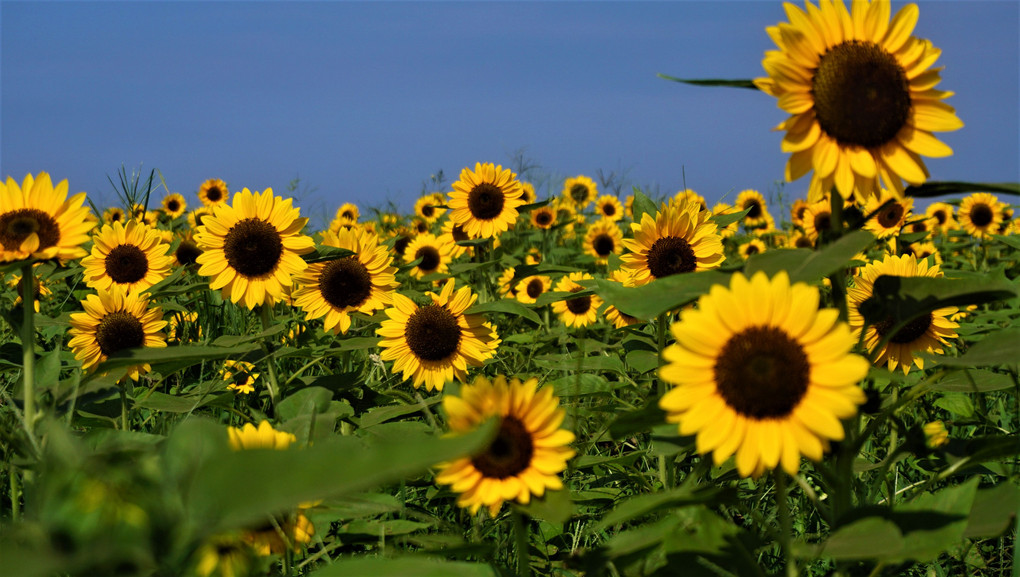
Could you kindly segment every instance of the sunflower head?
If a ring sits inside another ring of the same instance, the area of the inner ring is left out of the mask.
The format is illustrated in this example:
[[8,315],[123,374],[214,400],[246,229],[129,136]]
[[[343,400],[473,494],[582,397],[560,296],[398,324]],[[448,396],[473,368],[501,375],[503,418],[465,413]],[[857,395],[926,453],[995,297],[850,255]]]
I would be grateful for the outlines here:
[[416,202],[414,209],[415,214],[426,223],[431,223],[435,222],[446,212],[447,208],[441,208],[445,203],[445,194],[436,192],[422,197]]
[[83,191],[68,199],[68,185],[66,179],[54,187],[48,173],[42,172],[36,176],[26,175],[20,186],[9,176],[5,182],[0,182],[0,263],[31,258],[43,260],[56,258],[63,262],[84,256],[86,252],[82,247],[95,224],[95,219],[87,205],[83,205],[86,195]]
[[925,212],[926,217],[934,219],[936,223],[935,229],[940,233],[944,233],[957,227],[954,205],[942,202],[935,202],[928,206]]
[[410,272],[416,278],[421,278],[429,274],[447,272],[449,264],[453,257],[454,245],[444,242],[442,237],[437,237],[429,233],[416,235],[410,242],[404,252],[404,259],[406,263],[420,261]]
[[599,264],[607,264],[610,254],[621,254],[623,246],[623,234],[613,220],[604,218],[590,226],[585,236],[584,245],[585,252],[594,257]]
[[465,232],[473,238],[489,238],[497,236],[513,225],[519,214],[516,208],[526,203],[522,197],[521,185],[512,171],[490,163],[476,163],[474,171],[466,167],[461,171],[460,179],[453,184],[448,205],[451,209],[450,220],[462,226]]
[[682,200],[687,202],[696,204],[699,206],[699,210],[707,210],[707,205],[704,197],[691,189],[687,188],[679,191],[674,195],[674,200]]
[[540,296],[551,289],[552,282],[550,277],[542,275],[535,275],[521,279],[517,284],[515,290],[515,294],[518,301],[527,304],[534,304],[538,298]]
[[104,226],[94,235],[92,253],[81,262],[85,269],[84,280],[89,287],[101,291],[106,290],[113,285],[121,286],[127,291],[142,291],[168,277],[173,259],[168,253],[170,247],[163,242],[161,232],[135,220],[129,220],[126,225],[119,222]]
[[564,202],[574,207],[578,210],[582,210],[597,198],[597,185],[593,180],[586,176],[582,175],[577,176],[565,179],[564,186],[562,192],[562,198]]
[[478,454],[439,464],[436,482],[451,487],[459,496],[457,504],[475,513],[484,506],[492,517],[496,516],[505,501],[512,500],[527,505],[533,497],[542,497],[547,490],[558,490],[563,488],[559,475],[576,452],[568,446],[576,437],[561,426],[566,415],[550,387],[539,388],[535,378],[524,381],[498,376],[491,380],[479,375],[473,382],[462,387],[459,396],[447,395],[443,397],[443,406],[451,434],[458,435],[473,431],[490,419],[496,418],[500,426],[494,440]]
[[737,211],[749,210],[742,220],[745,228],[752,229],[763,225],[767,223],[769,214],[764,196],[759,191],[749,189],[741,192],[738,196],[735,203],[735,207]]
[[[148,299],[137,293],[132,293],[117,285],[112,285],[108,289],[87,296],[81,303],[86,312],[70,314],[70,345],[77,360],[81,360],[83,369],[89,371],[113,354],[123,350],[138,348],[161,348],[167,346],[164,333],[159,332],[167,325],[160,307],[150,306]],[[149,371],[148,364],[129,367],[125,375],[136,381],[141,373]]]
[[536,202],[537,198],[534,185],[531,183],[522,181],[521,183],[522,197],[521,197],[525,204],[531,204]]
[[974,193],[962,200],[958,215],[958,219],[964,230],[969,234],[977,238],[985,238],[998,232],[998,226],[1002,221],[1005,205],[999,201],[997,197],[989,193]]
[[161,205],[164,212],[168,215],[170,219],[174,219],[186,213],[187,205],[185,198],[180,193],[172,193],[163,198]]
[[227,202],[229,198],[230,194],[226,184],[223,180],[217,179],[209,179],[202,183],[198,192],[198,196],[204,207],[213,207]]
[[625,239],[622,244],[632,252],[621,257],[624,271],[632,275],[636,287],[660,278],[678,274],[713,269],[721,265],[724,258],[722,241],[715,224],[709,220],[712,214],[707,211],[700,211],[697,204],[681,202],[665,206],[653,217],[645,212],[640,223],[631,223],[634,239]]
[[767,246],[761,239],[753,238],[746,242],[739,245],[738,250],[741,257],[746,260],[752,256],[767,251]]
[[599,197],[596,201],[595,208],[596,214],[602,218],[615,222],[621,220],[624,215],[624,210],[623,206],[615,195],[608,194]]
[[532,225],[540,229],[547,230],[551,228],[556,224],[557,218],[556,212],[551,206],[544,206],[531,211],[530,214],[530,220]]
[[[584,296],[568,297],[552,303],[552,311],[559,316],[563,323],[570,327],[584,327],[597,322],[597,313],[603,302],[597,295],[582,295]],[[589,273],[573,272],[559,280],[555,286],[555,292],[574,293],[582,292],[585,288],[576,282],[593,278]]]
[[356,223],[360,217],[360,212],[357,206],[352,203],[343,203],[337,210],[333,219],[349,223]]
[[872,232],[877,238],[882,239],[898,235],[910,216],[913,205],[913,198],[898,199],[891,191],[882,190],[877,194],[869,198],[863,209],[864,216],[870,216],[863,228]]

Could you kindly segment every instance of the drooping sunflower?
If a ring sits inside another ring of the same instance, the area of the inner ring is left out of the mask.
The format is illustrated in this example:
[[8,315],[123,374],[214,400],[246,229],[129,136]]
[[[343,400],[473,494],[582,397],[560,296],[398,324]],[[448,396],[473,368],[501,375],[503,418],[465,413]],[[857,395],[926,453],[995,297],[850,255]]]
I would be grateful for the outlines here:
[[938,226],[938,232],[944,233],[957,227],[953,205],[942,202],[935,202],[928,206],[925,212],[926,216],[936,219]]
[[468,366],[480,366],[495,354],[498,337],[481,314],[464,314],[477,298],[467,286],[454,292],[454,279],[449,279],[439,294],[426,292],[431,304],[420,306],[399,293],[393,293],[393,306],[384,310],[388,317],[376,332],[381,338],[379,345],[383,350],[379,356],[385,361],[394,361],[392,372],[401,373],[404,380],[411,380],[415,389],[424,384],[429,391],[435,389],[442,390],[446,383],[455,379],[465,381]]
[[566,469],[566,463],[577,453],[568,446],[576,439],[573,433],[560,427],[566,415],[550,387],[539,387],[536,377],[522,382],[517,377],[508,381],[502,374],[491,380],[479,375],[472,383],[461,387],[460,396],[447,395],[442,398],[450,432],[455,435],[471,432],[492,417],[499,418],[499,431],[489,446],[478,454],[438,465],[437,483],[450,486],[453,491],[460,494],[457,504],[475,513],[485,505],[491,517],[496,517],[505,501],[512,500],[527,505],[533,497],[542,497],[547,490],[559,490],[564,487],[558,475]]
[[[868,351],[874,352],[879,343],[893,328],[893,319],[887,319],[865,326],[865,320],[859,306],[873,296],[875,280],[882,276],[939,278],[943,275],[938,264],[929,264],[927,259],[920,260],[910,255],[887,255],[882,260],[869,263],[853,277],[853,286],[847,290],[848,310],[848,320],[857,337],[865,329],[864,344]],[[948,319],[958,311],[957,307],[944,307],[933,311],[911,322],[890,337],[875,360],[876,365],[886,365],[892,371],[898,366],[906,375],[914,364],[920,369],[924,368],[924,359],[913,354],[921,350],[930,354],[944,354],[943,346],[948,344],[948,340],[957,336],[955,330],[960,325]]]
[[124,222],[126,219],[125,213],[123,209],[118,207],[109,207],[103,213],[103,222],[111,224],[114,222]]
[[335,260],[310,264],[306,270],[294,277],[295,289],[292,296],[295,305],[305,311],[307,320],[324,317],[324,329],[339,334],[346,334],[351,324],[350,313],[359,312],[370,315],[391,303],[391,294],[399,285],[395,277],[397,269],[392,264],[392,257],[386,247],[379,244],[377,235],[355,230],[343,230],[338,234],[328,231],[323,233],[322,245],[351,250],[356,254]]
[[623,245],[623,234],[613,220],[603,218],[589,227],[584,242],[584,249],[586,253],[594,257],[599,264],[606,264],[610,254],[621,254]]
[[200,187],[198,195],[204,207],[214,207],[220,204],[227,203],[230,195],[227,185],[222,179],[207,179]]
[[449,193],[450,219],[456,224],[460,224],[466,233],[473,238],[491,238],[499,235],[515,223],[519,215],[517,207],[524,205],[520,183],[512,171],[490,163],[476,163],[474,171],[466,167],[461,171],[459,180],[452,184],[453,191]]
[[761,239],[753,238],[739,245],[738,248],[738,252],[743,259],[747,259],[752,256],[766,251],[767,247]]
[[437,192],[423,196],[415,203],[414,210],[416,215],[427,223],[431,223],[435,222],[446,212],[447,208],[441,208],[445,202],[445,194]]
[[68,184],[66,178],[54,187],[48,173],[40,172],[36,177],[27,174],[20,185],[9,176],[5,182],[0,182],[0,263],[31,258],[44,260],[55,258],[63,262],[81,257],[88,253],[81,246],[89,240],[89,233],[95,225],[95,219],[87,205],[83,205],[87,194],[82,192],[68,198]]
[[444,242],[434,235],[427,233],[415,236],[404,251],[404,262],[410,263],[421,258],[420,263],[410,270],[410,274],[417,278],[421,278],[426,275],[434,273],[444,273],[448,271],[448,266],[452,259],[453,245]]
[[866,198],[884,187],[903,197],[905,181],[918,186],[929,177],[921,156],[944,157],[952,154],[952,150],[931,133],[955,130],[963,126],[953,108],[941,101],[953,93],[935,89],[940,80],[940,69],[930,69],[941,53],[931,42],[911,36],[920,13],[916,4],[907,4],[890,20],[890,3],[882,1],[853,0],[849,11],[842,1],[820,0],[818,9],[808,1],[806,12],[790,3],[783,4],[790,22],[766,29],[780,50],[767,51],[762,64],[769,77],[754,80],[759,89],[778,98],[778,107],[793,115],[776,128],[788,131],[782,143],[782,151],[792,153],[786,167],[786,179],[791,182],[814,170],[808,198],[813,203],[835,186],[844,199],[856,193]]
[[1003,205],[996,196],[989,193],[975,193],[963,198],[957,217],[960,224],[967,233],[977,238],[986,238],[990,235],[996,233],[999,225],[1002,221],[1002,211]]
[[516,286],[516,297],[519,302],[526,304],[534,304],[539,296],[550,290],[552,282],[550,277],[543,275],[534,275],[521,279]]
[[562,192],[562,197],[565,202],[578,210],[582,210],[589,204],[595,200],[597,196],[597,184],[591,179],[583,175],[565,179],[564,186]]
[[187,204],[183,195],[175,192],[164,197],[161,204],[164,211],[172,220],[184,214],[187,208]]
[[526,182],[521,181],[522,199],[524,202],[524,204],[531,204],[536,202],[537,198],[534,185],[532,183]]
[[544,206],[531,211],[530,216],[531,224],[537,228],[547,230],[556,224],[556,213],[554,209],[549,206]]
[[[135,348],[162,348],[167,346],[164,334],[160,332],[166,325],[161,308],[157,306],[149,306],[149,300],[137,293],[127,293],[121,286],[114,285],[96,294],[90,294],[81,303],[86,312],[70,314],[70,344],[76,359],[82,361],[83,370],[89,371],[118,351]],[[137,381],[139,374],[150,371],[150,366],[146,364],[127,367],[125,376]]]
[[622,219],[624,215],[624,210],[623,206],[615,195],[608,194],[600,196],[596,201],[595,206],[596,214],[603,218],[614,222]]
[[125,225],[119,222],[104,226],[93,237],[93,247],[90,255],[82,259],[81,263],[85,270],[83,274],[86,285],[98,291],[105,291],[115,284],[130,292],[142,291],[166,278],[169,274],[173,259],[168,253],[170,246],[162,242],[160,232],[132,219]]
[[530,265],[538,265],[543,261],[543,257],[540,248],[532,246],[528,250],[525,256],[525,264]]
[[[570,297],[552,303],[552,309],[559,317],[564,324],[571,327],[583,327],[596,323],[598,310],[603,302],[596,294],[586,296]],[[585,289],[575,281],[593,278],[589,273],[575,272],[560,279],[555,286],[555,291],[573,293],[580,292]]]
[[[36,313],[40,313],[40,299],[47,299],[53,295],[52,291],[47,285],[47,281],[33,274],[32,283],[33,308]],[[23,297],[21,284],[22,276],[18,273],[11,273],[6,283],[8,287],[15,290],[18,295],[15,300],[13,309],[18,309],[23,301]]]
[[785,270],[770,279],[761,271],[748,280],[741,272],[733,274],[729,287],[718,285],[699,299],[697,308],[684,309],[680,321],[670,326],[677,343],[663,350],[664,366],[658,371],[663,380],[676,386],[659,400],[669,422],[677,423],[681,435],[696,435],[696,450],[702,454],[712,453],[715,464],[720,465],[735,453],[738,474],[756,477],[779,466],[792,475],[798,471],[801,455],[819,461],[830,440],[843,440],[844,430],[840,420],[852,416],[867,397],[856,384],[868,374],[868,360],[849,352],[856,342],[846,324],[839,322],[837,309],[819,309],[819,290],[802,283],[791,284]]
[[913,205],[913,198],[898,199],[890,190],[880,190],[874,195],[869,197],[863,208],[865,216],[872,215],[864,225],[864,229],[873,233],[877,238],[882,239],[898,235],[911,213]]
[[657,279],[675,274],[713,269],[721,265],[724,258],[722,243],[715,224],[709,220],[711,215],[708,211],[700,211],[697,204],[690,203],[686,204],[681,203],[663,207],[654,217],[645,212],[640,223],[631,223],[634,239],[625,239],[622,244],[632,252],[621,257],[623,271],[633,275],[634,286],[640,286]]
[[314,242],[311,237],[300,234],[308,219],[300,217],[300,209],[292,206],[292,199],[276,197],[270,187],[261,193],[252,193],[247,188],[235,193],[231,204],[222,204],[215,207],[212,216],[205,218],[195,237],[202,254],[197,257],[200,275],[211,277],[210,286],[212,290],[222,290],[224,297],[250,309],[267,302],[271,304],[283,297],[283,286],[292,284],[292,276],[304,271],[307,265],[299,255],[314,251]]
[[748,189],[739,193],[735,203],[735,207],[737,211],[741,211],[750,209],[743,219],[744,226],[749,229],[758,227],[767,223],[769,214],[767,208],[767,204],[764,197],[759,191]]

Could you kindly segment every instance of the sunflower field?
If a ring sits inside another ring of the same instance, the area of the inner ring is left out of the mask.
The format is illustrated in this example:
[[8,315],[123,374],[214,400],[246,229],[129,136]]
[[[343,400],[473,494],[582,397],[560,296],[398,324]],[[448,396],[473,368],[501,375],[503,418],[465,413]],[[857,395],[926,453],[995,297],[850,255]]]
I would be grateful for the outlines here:
[[1009,199],[1020,194],[1019,184],[931,181],[925,161],[953,154],[934,134],[964,127],[939,85],[938,48],[912,34],[920,12],[913,3],[892,14],[888,2],[822,0],[785,8],[787,19],[766,31],[777,47],[764,55],[765,76],[752,81],[670,80],[758,89],[790,116],[781,124],[788,182],[810,176],[801,198],[746,189],[715,205],[690,188],[665,197],[584,176],[530,183],[527,168],[480,161],[423,193],[410,214],[338,201],[329,224],[313,228],[289,192],[241,189],[212,177],[185,196],[155,176],[120,174],[118,204],[104,207],[43,171],[0,182],[0,575],[17,576],[626,576],[665,575],[1016,576],[1020,467],[1020,228]]

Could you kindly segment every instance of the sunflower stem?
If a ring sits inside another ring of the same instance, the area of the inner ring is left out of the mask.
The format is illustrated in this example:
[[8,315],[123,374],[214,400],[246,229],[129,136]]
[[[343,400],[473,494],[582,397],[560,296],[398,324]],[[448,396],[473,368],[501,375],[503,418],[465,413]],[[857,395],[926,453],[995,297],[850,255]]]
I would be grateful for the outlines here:
[[[271,353],[272,353],[271,346],[267,340],[263,340],[262,345],[263,349],[267,356],[268,386],[272,408],[275,415],[278,396],[279,394],[279,388],[276,370]],[[267,331],[273,322],[273,312],[271,306],[264,302],[260,307],[261,322],[263,331]]]
[[121,402],[121,429],[124,431],[128,431],[129,427],[128,406],[127,405],[126,384],[122,384],[119,388],[119,394]]
[[797,577],[799,573],[792,551],[791,543],[792,537],[792,522],[788,502],[788,493],[786,473],[778,468],[774,473],[778,514],[780,525],[780,545],[784,555],[787,577]]
[[[839,319],[846,323],[848,319],[848,312],[846,294],[846,272],[844,267],[841,267],[829,276],[831,288],[831,294],[834,304],[839,308]],[[843,200],[837,190],[833,189],[830,194],[831,198],[831,206],[830,213],[832,236],[830,242],[835,240],[843,235],[843,219],[842,214]]]
[[36,418],[35,393],[34,385],[35,371],[35,362],[34,341],[35,337],[34,316],[34,287],[33,264],[30,260],[21,266],[21,281],[20,285],[23,311],[21,338],[23,353],[23,387],[25,427],[29,437],[34,439],[34,429]]
[[[667,312],[663,312],[658,315],[656,326],[659,363],[660,368],[664,363],[662,353],[665,347],[666,339]],[[657,456],[659,476],[664,490],[670,487],[669,473],[665,455]],[[658,398],[661,399],[666,393],[666,386],[665,381],[660,377],[656,378]]]
[[516,544],[517,562],[517,571],[518,577],[530,577],[531,573],[530,568],[529,543],[529,539],[527,523],[524,513],[520,512],[517,507],[511,507],[511,516],[513,521],[514,535]]
[[20,518],[20,487],[18,471],[14,463],[13,462],[9,464],[10,497],[11,501],[11,522],[17,522]]

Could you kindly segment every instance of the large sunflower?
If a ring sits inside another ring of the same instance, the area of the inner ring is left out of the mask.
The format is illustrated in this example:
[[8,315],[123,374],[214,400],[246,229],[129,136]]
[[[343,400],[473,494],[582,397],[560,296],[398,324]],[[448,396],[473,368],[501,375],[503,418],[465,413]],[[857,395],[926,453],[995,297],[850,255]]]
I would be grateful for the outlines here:
[[953,94],[935,89],[940,80],[940,69],[930,69],[942,52],[928,41],[911,36],[920,13],[916,4],[907,4],[890,20],[890,2],[854,0],[849,11],[841,0],[820,0],[818,9],[808,1],[806,12],[790,3],[783,4],[790,22],[766,29],[780,50],[767,51],[762,64],[769,77],[756,79],[755,84],[766,93],[778,97],[778,107],[793,115],[776,128],[788,131],[782,142],[782,151],[793,153],[786,166],[786,179],[791,182],[814,170],[808,200],[816,201],[834,186],[845,199],[856,193],[867,198],[883,186],[903,197],[904,183],[922,184],[929,176],[921,156],[945,157],[953,151],[933,136],[932,132],[952,131],[964,126],[951,107],[941,101]]
[[819,461],[830,440],[842,440],[845,434],[840,420],[854,415],[866,396],[856,384],[868,374],[868,360],[849,352],[856,342],[847,326],[838,321],[838,309],[819,309],[819,290],[802,283],[791,285],[785,270],[770,280],[762,271],[749,280],[741,273],[734,273],[729,287],[718,285],[699,299],[697,309],[688,308],[671,328],[677,342],[661,352],[666,363],[659,372],[662,379],[676,386],[658,402],[670,421],[679,424],[680,435],[695,435],[698,453],[711,453],[717,466],[735,453],[738,474],[756,477],[778,465],[792,475],[798,470],[801,454]]
[[723,246],[715,224],[709,220],[711,214],[707,211],[700,211],[697,204],[680,202],[665,206],[653,217],[645,212],[640,223],[631,223],[635,238],[623,240],[623,245],[632,252],[621,257],[624,271],[631,275],[635,286],[641,286],[653,280],[681,273],[700,271],[718,268],[724,259]]
[[586,253],[594,257],[599,264],[606,264],[610,254],[620,254],[623,246],[623,236],[618,226],[612,220],[604,218],[589,227],[584,242],[584,249]]
[[588,177],[579,174],[577,177],[569,178],[565,180],[562,192],[562,197],[565,202],[578,210],[582,210],[589,204],[597,198],[597,186],[595,182]]
[[453,183],[448,205],[451,209],[450,218],[454,223],[462,225],[465,232],[473,238],[488,238],[496,236],[505,231],[516,222],[518,215],[517,208],[525,203],[520,184],[513,172],[492,163],[476,163],[474,171],[464,167],[461,173],[459,180]]
[[83,204],[87,193],[81,192],[68,199],[68,184],[66,179],[54,187],[48,173],[42,172],[35,177],[30,174],[26,175],[20,186],[9,176],[5,183],[0,182],[0,261],[5,262],[31,258],[42,259],[58,258],[62,262],[82,257],[88,253],[81,246],[88,241],[90,233],[96,222],[88,206]]
[[[913,354],[918,351],[942,355],[948,339],[957,337],[955,330],[960,326],[949,318],[959,310],[955,307],[943,307],[913,321],[890,337],[877,356],[875,363],[879,365],[886,364],[891,371],[899,367],[906,375],[914,364],[920,369],[924,368],[924,359]],[[860,305],[872,297],[876,279],[882,276],[938,278],[943,275],[938,264],[929,264],[928,259],[918,259],[911,255],[887,255],[883,260],[867,264],[853,279],[853,286],[847,290],[849,324],[858,337],[865,326],[865,320],[860,311]],[[864,343],[867,349],[873,353],[881,340],[886,337],[893,327],[893,319],[885,319],[874,324],[867,325],[864,336]]]
[[85,268],[83,276],[88,287],[104,292],[114,285],[122,286],[126,291],[141,291],[159,282],[168,276],[173,259],[168,253],[170,246],[162,242],[161,232],[135,220],[131,220],[125,225],[119,222],[104,226],[93,237],[93,247],[90,255],[81,260],[81,264]]
[[416,278],[421,278],[429,274],[447,272],[448,266],[452,259],[453,250],[456,245],[444,242],[443,237],[437,237],[429,233],[416,235],[406,247],[403,257],[406,263],[410,263],[422,259],[410,272]]
[[999,225],[1002,221],[1002,214],[1004,206],[997,197],[989,193],[974,193],[964,198],[961,203],[957,218],[960,224],[967,233],[977,238],[985,238],[996,233]]
[[214,207],[221,204],[225,204],[228,201],[229,195],[228,187],[224,181],[219,179],[208,179],[200,187],[198,194],[200,200],[205,207]]
[[305,270],[307,265],[299,255],[314,251],[313,239],[300,233],[308,219],[299,217],[300,209],[292,207],[292,199],[284,199],[274,196],[271,188],[261,193],[252,193],[246,188],[234,194],[232,203],[215,206],[213,215],[205,218],[195,237],[199,247],[204,252],[195,259],[200,266],[199,274],[211,277],[210,286],[212,290],[222,289],[224,297],[251,309],[266,302],[270,304],[283,297],[283,286],[292,284],[292,276]]
[[[570,297],[552,303],[552,309],[567,326],[574,327],[584,327],[595,323],[597,319],[597,312],[603,301],[596,294],[586,296]],[[579,272],[574,272],[560,279],[555,286],[555,292],[577,293],[585,289],[575,281],[590,279],[594,278],[590,274]]]
[[[150,307],[148,299],[137,293],[127,293],[122,287],[114,285],[96,294],[90,294],[81,303],[86,312],[70,314],[70,344],[76,359],[82,361],[83,370],[90,370],[118,351],[135,348],[161,348],[167,346],[164,334],[160,332],[166,325],[161,308],[157,306]],[[128,367],[126,376],[136,381],[140,373],[149,372],[149,364]]]
[[310,264],[307,269],[293,278],[297,287],[292,296],[295,304],[306,312],[306,320],[324,317],[324,329],[346,334],[351,324],[350,312],[359,312],[371,315],[375,311],[391,303],[391,292],[400,285],[395,279],[396,267],[392,266],[392,257],[385,246],[379,245],[377,236],[357,230],[342,230],[338,234],[328,231],[323,233],[322,245],[351,250],[356,254],[335,260]]
[[410,299],[398,293],[393,293],[393,307],[384,310],[388,317],[376,332],[380,336],[381,360],[394,360],[393,373],[401,373],[404,380],[413,379],[413,386],[417,388],[424,384],[429,391],[435,389],[442,390],[446,383],[454,379],[465,380],[468,366],[480,366],[495,354],[497,337],[491,327],[486,327],[483,315],[464,313],[475,301],[478,295],[473,295],[469,286],[454,292],[454,279],[449,279],[440,293],[426,292],[431,304],[419,306]]
[[481,376],[461,388],[460,396],[447,395],[442,398],[451,434],[464,434],[474,430],[491,418],[499,418],[499,430],[494,440],[479,454],[440,464],[436,483],[447,485],[460,496],[457,503],[475,513],[484,505],[492,517],[496,517],[505,501],[513,500],[526,505],[533,496],[542,497],[546,490],[560,490],[564,486],[558,475],[566,469],[566,462],[576,454],[568,445],[576,439],[573,433],[561,427],[565,414],[550,386],[539,388],[536,377],[522,382],[517,378],[508,381],[502,374],[491,381]]

